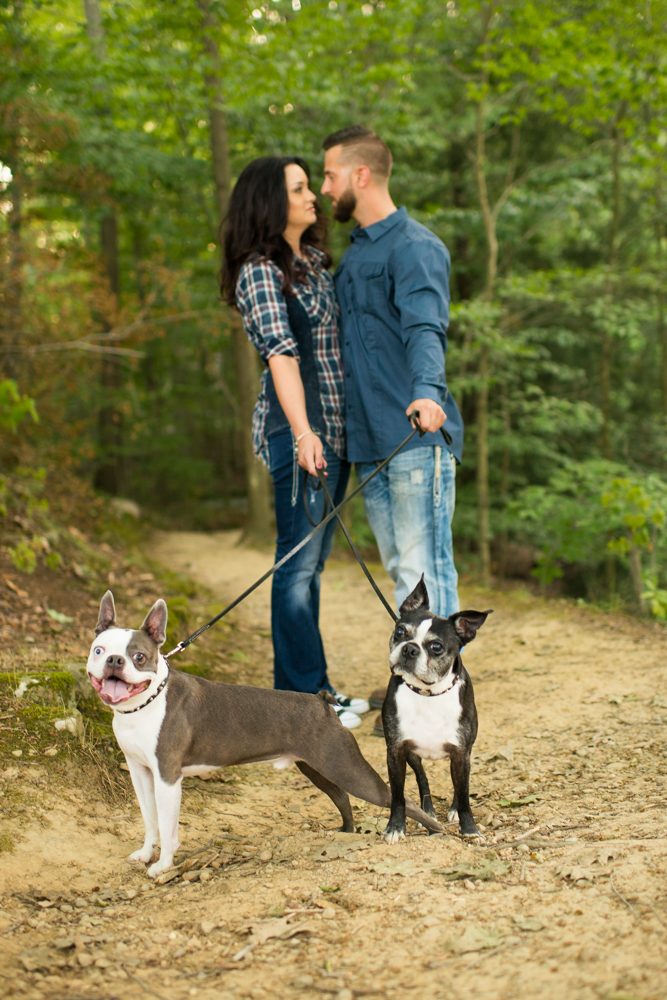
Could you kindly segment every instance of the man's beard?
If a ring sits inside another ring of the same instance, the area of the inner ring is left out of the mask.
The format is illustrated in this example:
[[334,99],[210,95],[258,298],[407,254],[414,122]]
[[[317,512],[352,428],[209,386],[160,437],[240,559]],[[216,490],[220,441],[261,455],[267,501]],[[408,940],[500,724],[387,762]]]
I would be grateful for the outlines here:
[[352,188],[350,185],[337,201],[333,211],[333,216],[335,220],[342,223],[346,223],[351,219],[357,204],[357,200]]

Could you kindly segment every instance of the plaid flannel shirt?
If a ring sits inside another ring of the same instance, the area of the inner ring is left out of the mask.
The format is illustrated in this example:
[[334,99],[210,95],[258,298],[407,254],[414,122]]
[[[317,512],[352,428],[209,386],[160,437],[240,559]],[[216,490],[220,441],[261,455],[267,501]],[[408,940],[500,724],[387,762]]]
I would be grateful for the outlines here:
[[[253,417],[253,450],[268,466],[268,452],[265,428],[269,404],[266,392],[269,359],[277,355],[286,355],[299,359],[298,347],[290,328],[285,298],[282,289],[282,273],[275,263],[259,257],[245,262],[240,271],[236,289],[236,299],[246,332],[267,367],[261,378],[261,387]],[[339,457],[345,457],[344,386],[339,338],[338,310],[332,276],[322,265],[323,255],[315,248],[307,248],[308,268],[306,282],[294,284],[296,295],[312,322],[313,347],[325,427],[325,439]]]

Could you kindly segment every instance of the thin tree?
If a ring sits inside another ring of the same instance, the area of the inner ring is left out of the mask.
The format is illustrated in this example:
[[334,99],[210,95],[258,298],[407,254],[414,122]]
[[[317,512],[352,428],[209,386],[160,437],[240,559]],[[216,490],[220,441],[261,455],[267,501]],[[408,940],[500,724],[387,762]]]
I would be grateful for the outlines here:
[[[229,316],[235,359],[248,504],[248,516],[245,528],[245,540],[258,544],[269,544],[273,538],[270,510],[268,477],[265,468],[254,456],[252,440],[252,418],[259,387],[257,356],[236,313],[230,311]],[[218,222],[221,225],[226,216],[231,189],[232,174],[219,45],[215,37],[216,20],[209,0],[197,0],[201,16],[202,43],[207,63],[203,76],[208,108],[210,145]]]

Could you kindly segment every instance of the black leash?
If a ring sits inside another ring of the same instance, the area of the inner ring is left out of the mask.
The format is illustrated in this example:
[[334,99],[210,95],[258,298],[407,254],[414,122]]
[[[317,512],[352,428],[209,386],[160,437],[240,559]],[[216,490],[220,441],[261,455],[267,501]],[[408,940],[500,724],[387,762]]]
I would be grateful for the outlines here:
[[[318,524],[314,526],[312,531],[220,613],[180,643],[165,656],[165,660],[182,651],[206,631],[223,618],[295,555],[299,551],[336,516],[347,540],[373,588],[393,620],[397,620],[395,613],[379,590],[340,517],[340,511],[348,503],[398,454],[418,432],[421,438],[425,433],[418,424],[419,412],[414,410],[408,418],[413,427],[412,431],[390,455],[380,463],[372,473],[335,507],[328,492],[322,470],[317,470],[320,484],[317,488],[324,488],[326,505],[324,515]],[[444,440],[449,446],[453,443],[451,435],[441,427]],[[306,503],[306,511],[309,522],[313,524]],[[328,505],[333,509],[326,513]]]
[[[353,553],[371,586],[382,604],[394,622],[398,621],[398,617],[382,593],[365,563],[340,514],[336,512],[336,516],[341,529]],[[334,504],[327,487],[326,478],[322,469],[317,469],[318,484],[310,488],[316,491],[323,490],[325,499],[323,518],[326,517],[329,507],[334,508]],[[315,526],[308,509],[307,488],[310,474],[304,469],[303,492],[303,500],[307,519],[311,525]],[[419,411],[414,411],[407,417],[422,438],[425,433],[418,424]],[[450,434],[441,428],[446,443],[450,446],[453,442]],[[363,485],[364,487],[371,477],[368,477]]]

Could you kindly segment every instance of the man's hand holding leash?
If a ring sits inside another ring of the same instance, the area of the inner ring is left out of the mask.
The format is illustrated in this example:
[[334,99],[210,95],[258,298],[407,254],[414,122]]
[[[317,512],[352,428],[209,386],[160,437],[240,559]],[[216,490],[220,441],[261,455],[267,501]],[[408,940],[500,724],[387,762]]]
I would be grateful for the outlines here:
[[430,399],[424,398],[412,401],[405,412],[409,419],[413,412],[419,413],[418,423],[423,431],[429,433],[435,433],[442,427],[446,419],[445,413],[442,407],[436,402]]

